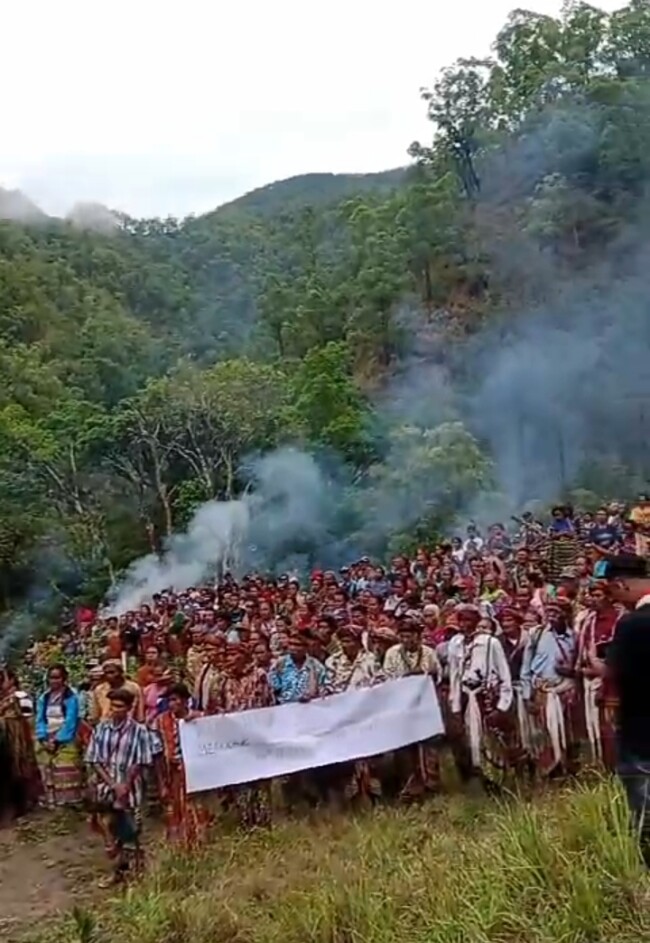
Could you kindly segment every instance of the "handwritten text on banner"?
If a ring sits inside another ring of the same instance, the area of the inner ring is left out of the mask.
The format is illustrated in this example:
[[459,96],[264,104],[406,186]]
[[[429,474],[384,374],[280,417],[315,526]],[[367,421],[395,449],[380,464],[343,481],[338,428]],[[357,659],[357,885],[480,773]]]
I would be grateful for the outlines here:
[[414,676],[385,682],[371,688],[357,689],[306,703],[298,703],[203,718],[181,725],[181,746],[185,764],[188,792],[195,792],[284,775],[302,770],[379,754],[441,734],[444,728],[434,686],[428,677]]

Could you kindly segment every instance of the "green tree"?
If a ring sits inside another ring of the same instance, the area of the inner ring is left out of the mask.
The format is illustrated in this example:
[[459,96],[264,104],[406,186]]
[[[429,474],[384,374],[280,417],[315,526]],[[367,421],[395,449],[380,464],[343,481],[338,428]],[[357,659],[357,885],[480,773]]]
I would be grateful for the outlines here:
[[365,417],[364,404],[352,377],[349,351],[344,344],[331,342],[324,346],[310,351],[296,370],[292,378],[293,398],[293,413],[298,427],[302,427],[309,441],[334,449],[342,456],[357,460],[367,453],[368,443],[364,425]]
[[460,422],[448,422],[433,428],[424,428],[414,425],[401,425],[390,430],[386,457],[369,468],[366,486],[358,498],[366,525],[360,536],[364,542],[376,545],[378,535],[389,535],[393,549],[440,533],[449,526],[458,512],[467,507],[473,498],[490,483],[491,463],[474,438]]
[[220,362],[204,372],[191,368],[181,369],[169,379],[173,420],[177,428],[174,449],[179,458],[186,462],[204,500],[220,495],[228,500],[235,496],[237,468],[248,453],[267,449],[275,445],[282,436],[290,437],[292,430],[287,424],[288,386],[285,375],[273,366],[240,359]]

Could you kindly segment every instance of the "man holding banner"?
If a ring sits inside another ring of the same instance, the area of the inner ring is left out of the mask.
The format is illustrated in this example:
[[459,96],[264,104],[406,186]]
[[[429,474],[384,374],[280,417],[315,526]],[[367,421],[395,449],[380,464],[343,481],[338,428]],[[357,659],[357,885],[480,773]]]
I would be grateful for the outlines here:
[[[269,681],[277,704],[305,703],[328,694],[330,689],[327,673],[323,664],[318,660],[307,653],[307,637],[304,633],[296,632],[289,638],[288,653],[280,657],[269,673]],[[327,789],[327,785],[323,781],[323,777],[303,770],[285,780],[283,784],[284,799],[290,808],[303,800],[315,805]]]
[[[325,663],[329,683],[333,691],[338,692],[368,687],[384,679],[379,663],[375,655],[364,648],[362,642],[362,628],[349,624],[338,631],[340,650],[331,655]],[[330,793],[334,799],[350,801],[361,800],[377,800],[381,795],[380,758],[370,757],[327,768]]]
[[[437,699],[435,686],[442,676],[441,667],[435,651],[422,643],[422,625],[414,619],[404,617],[399,626],[399,643],[388,650],[385,657],[383,669],[387,678],[403,678],[418,675],[427,677]],[[440,784],[440,762],[438,747],[429,739],[401,747],[394,756],[399,798],[405,801],[415,801],[431,793],[437,792]]]
[[305,703],[291,703],[204,718],[180,725],[181,744],[189,794],[234,785],[257,782],[389,752],[411,744],[426,744],[445,733],[435,689],[429,676],[421,675],[400,678],[366,688],[354,689]]
[[[273,696],[265,671],[251,662],[247,648],[241,643],[230,642],[226,645],[224,676],[217,703],[219,711],[227,714],[267,707],[273,703]],[[227,791],[226,798],[231,804],[241,825],[247,828],[270,825],[271,813],[270,781],[260,781],[234,786]]]

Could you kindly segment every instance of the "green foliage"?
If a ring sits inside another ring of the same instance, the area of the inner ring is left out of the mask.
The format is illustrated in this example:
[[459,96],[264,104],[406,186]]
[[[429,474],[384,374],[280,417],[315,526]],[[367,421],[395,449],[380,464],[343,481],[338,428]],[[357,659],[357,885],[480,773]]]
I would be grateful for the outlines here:
[[359,542],[373,546],[378,523],[382,532],[392,531],[389,548],[393,552],[412,550],[422,543],[430,543],[452,523],[458,508],[466,506],[477,493],[490,485],[491,466],[476,440],[460,422],[447,422],[431,429],[407,424],[390,429],[385,457],[369,467],[367,477],[367,486],[359,496],[359,516],[364,522]]
[[312,349],[297,368],[292,379],[293,409],[298,425],[304,429],[307,439],[313,443],[330,448],[351,461],[361,461],[368,445],[364,429],[364,404],[351,375],[349,352],[343,343],[329,342],[323,346]]
[[[431,142],[412,145],[415,167],[371,175],[312,174],[269,185],[200,218],[134,220],[124,216],[109,235],[47,218],[18,194],[0,193],[0,215],[13,214],[24,221],[0,223],[0,592],[5,607],[42,578],[42,543],[56,540],[79,581],[75,590],[86,598],[100,594],[118,569],[144,550],[155,550],[207,498],[236,496],[243,484],[237,474],[245,457],[287,442],[339,453],[355,481],[365,482],[362,516],[386,513],[385,494],[394,494],[396,540],[421,539],[447,525],[455,509],[490,481],[490,462],[466,428],[453,424],[431,429],[407,424],[388,430],[387,442],[374,434],[373,396],[405,349],[406,329],[416,321],[416,339],[445,349],[500,307],[516,309],[525,289],[499,272],[498,253],[524,241],[574,271],[599,270],[606,247],[617,244],[641,214],[650,168],[650,3],[636,0],[611,15],[578,0],[570,0],[557,18],[515,9],[496,38],[490,59],[465,58],[445,69],[423,95],[433,125]],[[621,481],[629,472],[591,469],[591,479]]]

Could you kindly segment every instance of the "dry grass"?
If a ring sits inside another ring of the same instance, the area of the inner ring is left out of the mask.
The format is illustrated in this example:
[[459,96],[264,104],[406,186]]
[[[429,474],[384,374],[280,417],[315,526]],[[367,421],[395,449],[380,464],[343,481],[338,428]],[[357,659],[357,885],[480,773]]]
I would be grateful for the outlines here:
[[269,833],[218,836],[200,857],[184,858],[163,849],[148,878],[92,915],[78,911],[47,932],[47,943],[87,943],[104,940],[122,943],[561,943],[639,943],[650,938],[650,911],[646,903],[647,878],[639,863],[621,796],[609,782],[551,794],[533,803],[515,802],[503,805],[457,797],[415,809],[381,809],[354,818],[334,815],[280,823]]

